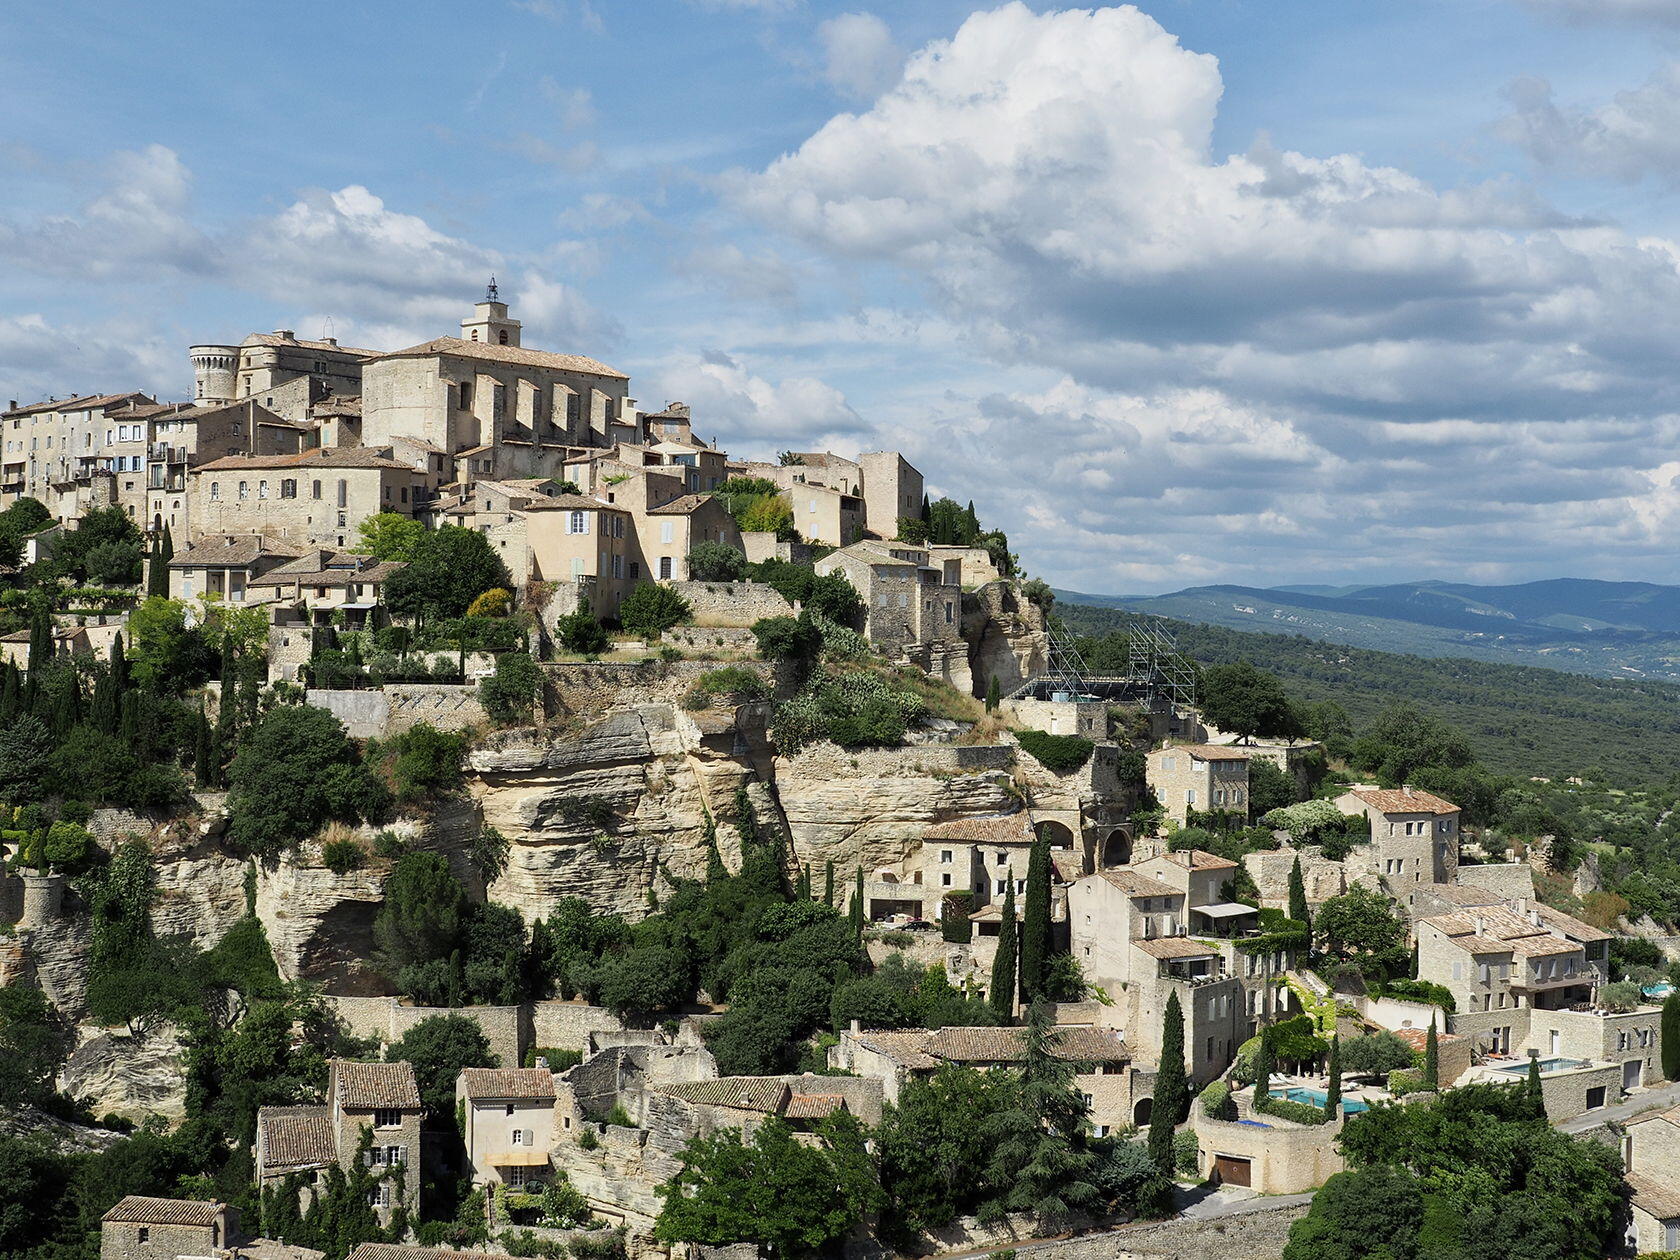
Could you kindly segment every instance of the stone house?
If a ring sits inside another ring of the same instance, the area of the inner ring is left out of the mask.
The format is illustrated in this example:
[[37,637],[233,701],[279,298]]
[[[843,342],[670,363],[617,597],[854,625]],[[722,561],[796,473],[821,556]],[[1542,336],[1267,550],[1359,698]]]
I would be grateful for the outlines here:
[[[157,405],[149,395],[130,392],[54,399],[22,407],[13,404],[0,415],[0,504],[8,505],[23,496],[36,498],[51,508],[55,486],[85,478],[96,471],[115,472],[115,454],[107,452],[106,414],[127,405]],[[139,430],[137,441],[145,443],[145,421],[126,422],[119,436],[125,444],[130,440],[129,423]],[[120,433],[112,426],[112,447]],[[130,472],[125,452],[122,472]],[[143,465],[131,470],[137,474],[143,472]],[[59,517],[62,524],[74,517]]]
[[861,475],[866,529],[880,539],[896,539],[899,519],[919,517],[925,487],[923,475],[896,450],[860,453],[856,459]]
[[1381,878],[1385,891],[1399,901],[1418,883],[1452,884],[1458,871],[1459,807],[1428,792],[1408,785],[1395,790],[1359,786],[1336,798],[1335,805],[1345,814],[1367,817],[1371,830],[1371,872]]
[[926,549],[912,545],[868,540],[834,550],[814,565],[818,574],[842,573],[857,591],[864,606],[864,634],[871,644],[893,657],[920,645],[957,643],[962,637],[963,601],[960,583],[947,582],[944,571],[930,563]]
[[201,596],[211,596],[232,603],[245,603],[251,582],[304,554],[304,547],[268,539],[260,534],[206,536],[173,557],[169,564],[169,594],[172,599],[191,601]]
[[288,1176],[302,1175],[305,1206],[322,1171],[333,1163],[347,1170],[359,1159],[378,1179],[370,1201],[382,1224],[388,1224],[397,1206],[404,1206],[417,1218],[420,1210],[421,1103],[411,1063],[366,1063],[337,1059],[330,1061],[326,1103],[310,1106],[259,1108],[255,1150],[256,1180],[260,1188],[282,1184]]
[[141,525],[158,532],[167,527],[177,536],[183,536],[190,525],[189,469],[219,458],[238,455],[257,456],[296,454],[310,444],[311,430],[307,424],[285,419],[251,399],[170,410],[151,418],[144,456],[146,503]]
[[237,1229],[237,1217],[226,1204],[210,1201],[167,1199],[128,1195],[103,1214],[101,1222],[100,1260],[180,1260],[187,1257],[211,1257],[232,1245]]
[[1169,746],[1149,752],[1146,757],[1146,782],[1169,818],[1181,824],[1186,823],[1189,811],[1235,811],[1246,815],[1248,811],[1248,753],[1232,746],[1187,744]]
[[623,598],[641,578],[642,573],[629,511],[594,497],[568,494],[529,504],[525,510],[532,579],[560,584],[572,599],[556,602],[557,611],[572,612],[578,596],[586,596],[596,617],[614,617]]
[[[1453,995],[1458,1011],[1470,1014],[1534,1006],[1564,1008],[1590,1001],[1605,976],[1587,962],[1582,945],[1544,927],[1535,916],[1521,916],[1501,906],[1485,906],[1417,921],[1418,977],[1445,986]],[[1511,1048],[1496,1037],[1495,1051],[1509,1053]]]
[[456,1089],[457,1105],[464,1119],[463,1139],[476,1184],[502,1183],[514,1187],[547,1182],[549,1151],[554,1142],[556,1092],[553,1072],[546,1068],[466,1068],[458,1075]]
[[1671,1108],[1657,1114],[1629,1121],[1622,1139],[1622,1153],[1627,1172],[1626,1179],[1633,1192],[1630,1240],[1639,1253],[1680,1250],[1680,1108]]
[[[61,626],[55,624],[51,631],[54,659],[64,659],[90,652],[92,648],[86,630],[79,626]],[[0,659],[23,669],[27,668],[31,632],[26,629],[0,636]]]
[[1246,1187],[1265,1195],[1299,1194],[1315,1189],[1346,1166],[1336,1145],[1344,1120],[1318,1125],[1301,1125],[1269,1115],[1233,1121],[1208,1118],[1199,1106],[1191,1106],[1191,1123],[1198,1145],[1198,1172],[1213,1184]]
[[[937,1030],[863,1030],[854,1024],[829,1051],[829,1066],[882,1082],[884,1102],[896,1103],[906,1082],[931,1075],[943,1063],[983,1070],[1017,1068],[1025,1059],[1025,1028],[949,1027]],[[1071,1024],[1051,1031],[1052,1055],[1076,1065],[1075,1084],[1087,1098],[1091,1122],[1101,1135],[1133,1124],[1138,1081],[1131,1069],[1134,1052],[1120,1032],[1113,1029]]]
[[323,548],[311,548],[248,582],[247,599],[273,605],[273,625],[293,627],[330,624],[334,614],[341,614],[345,626],[352,628],[374,628],[382,621],[382,586],[406,565],[399,561],[380,561],[366,554]]
[[189,474],[190,539],[213,534],[260,534],[276,540],[307,546],[344,546],[355,541],[360,521],[383,511],[412,516],[429,500],[436,482],[430,474],[392,458],[388,447],[308,449],[295,455],[223,457],[193,468]]
[[635,515],[635,533],[643,569],[649,579],[664,582],[690,580],[688,554],[700,542],[718,542],[742,549],[739,533],[733,518],[721,501],[710,494],[688,494]]

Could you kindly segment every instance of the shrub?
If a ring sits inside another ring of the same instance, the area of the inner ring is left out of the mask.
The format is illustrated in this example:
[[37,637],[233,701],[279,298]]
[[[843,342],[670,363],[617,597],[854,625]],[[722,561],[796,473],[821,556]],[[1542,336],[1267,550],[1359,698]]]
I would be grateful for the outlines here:
[[820,632],[808,621],[790,616],[779,616],[760,619],[752,627],[760,655],[767,659],[776,660],[806,659],[815,655],[821,644]]
[[507,615],[511,599],[511,592],[504,588],[487,589],[474,599],[466,610],[466,617],[503,617]]
[[61,818],[50,826],[41,847],[41,857],[56,870],[75,873],[85,869],[91,861],[95,848],[94,838],[85,828],[76,823]]
[[1036,730],[1021,730],[1016,736],[1022,748],[1047,768],[1056,773],[1063,774],[1078,770],[1088,761],[1094,748],[1092,741],[1076,736],[1059,736]]
[[1420,1069],[1404,1068],[1388,1072],[1387,1087],[1390,1093],[1398,1097],[1413,1093],[1420,1092],[1423,1088],[1423,1074]]
[[1449,988],[1434,982],[1401,978],[1378,982],[1373,985],[1374,996],[1385,996],[1433,1004],[1450,1013],[1456,1010],[1456,1000]]
[[705,709],[716,695],[726,695],[737,701],[761,699],[769,695],[769,687],[756,672],[739,666],[726,666],[704,672],[682,699],[683,707],[692,710]]
[[479,683],[479,697],[487,713],[500,724],[507,725],[530,720],[533,706],[542,688],[542,673],[530,656],[524,653],[506,653],[498,656],[494,674]]
[[361,847],[353,840],[341,838],[327,842],[323,847],[322,854],[323,865],[337,875],[343,875],[363,865],[364,853]]
[[1634,1010],[1641,1004],[1642,994],[1639,984],[1630,980],[1609,983],[1600,989],[1600,1003],[1604,1009],[1614,1012],[1625,1012]]
[[716,541],[701,541],[691,549],[688,556],[688,568],[690,579],[698,581],[738,581],[745,577],[747,570],[746,556],[742,551],[725,543]]
[[896,747],[902,743],[910,723],[920,718],[924,710],[922,699],[912,691],[898,689],[877,675],[865,672],[830,675],[818,672],[799,695],[777,707],[773,723],[774,737],[779,750],[791,753],[807,744],[825,739],[845,747]]
[[973,893],[968,891],[947,893],[941,901],[941,928],[944,941],[956,943],[971,943],[973,934],[973,925],[969,916],[972,911]]
[[582,1062],[582,1053],[576,1050],[548,1047],[534,1047],[526,1051],[523,1067],[532,1068],[537,1066],[536,1060],[540,1057],[546,1060],[549,1071],[562,1072]]
[[689,618],[691,611],[686,601],[669,587],[643,581],[620,603],[619,614],[620,623],[627,632],[652,639]]
[[1230,1087],[1224,1080],[1215,1080],[1201,1092],[1199,1099],[1203,1114],[1212,1119],[1230,1119],[1233,1111],[1230,1098]]
[[1327,1118],[1321,1107],[1273,1097],[1256,1102],[1256,1110],[1266,1115],[1299,1124],[1312,1126],[1325,1123]]
[[600,1144],[593,1129],[586,1126],[579,1133],[578,1144],[583,1150],[590,1151],[596,1150]]
[[556,624],[556,632],[562,644],[567,650],[586,655],[596,655],[606,650],[610,642],[607,632],[595,618],[587,597],[580,597],[577,607],[572,613],[560,617]]
[[397,800],[411,802],[457,790],[462,784],[462,765],[467,746],[466,736],[439,731],[427,723],[421,722],[392,738],[385,748],[395,754],[391,767],[392,780]]
[[384,829],[375,834],[373,841],[373,849],[376,856],[385,859],[396,859],[408,850],[408,844],[402,836],[392,830]]

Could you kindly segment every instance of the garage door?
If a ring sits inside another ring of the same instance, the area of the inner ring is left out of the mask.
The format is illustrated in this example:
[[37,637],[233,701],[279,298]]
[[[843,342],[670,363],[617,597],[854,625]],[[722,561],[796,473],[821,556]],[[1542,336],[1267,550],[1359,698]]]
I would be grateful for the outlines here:
[[1251,1186],[1251,1160],[1244,1158],[1215,1155],[1213,1174],[1216,1183],[1247,1187]]

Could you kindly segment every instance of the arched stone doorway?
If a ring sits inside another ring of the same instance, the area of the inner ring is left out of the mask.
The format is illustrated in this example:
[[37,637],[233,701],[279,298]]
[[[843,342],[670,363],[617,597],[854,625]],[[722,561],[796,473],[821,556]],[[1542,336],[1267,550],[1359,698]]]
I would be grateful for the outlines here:
[[1100,868],[1104,869],[1128,865],[1132,856],[1132,839],[1126,828],[1114,828],[1106,837],[1102,843],[1100,858]]
[[1142,1128],[1150,1123],[1152,1116],[1153,1102],[1152,1098],[1138,1099],[1134,1105],[1133,1112],[1133,1122],[1136,1127]]
[[1037,834],[1047,839],[1051,848],[1073,850],[1076,846],[1076,838],[1072,830],[1066,824],[1053,820],[1044,820],[1035,824]]

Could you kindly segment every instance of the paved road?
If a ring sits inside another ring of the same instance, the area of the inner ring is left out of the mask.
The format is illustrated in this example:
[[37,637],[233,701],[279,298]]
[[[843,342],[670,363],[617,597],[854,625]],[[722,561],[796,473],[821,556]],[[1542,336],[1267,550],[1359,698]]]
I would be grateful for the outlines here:
[[1555,1126],[1561,1131],[1568,1133],[1579,1133],[1598,1126],[1610,1120],[1625,1121],[1645,1113],[1668,1109],[1680,1104],[1680,1081],[1654,1087],[1633,1095],[1623,1102],[1589,1112]]
[[1203,1219],[1260,1212],[1310,1203],[1314,1193],[1283,1196],[1264,1196],[1242,1188],[1223,1187],[1212,1190],[1205,1186],[1181,1187],[1177,1189],[1176,1202],[1182,1216],[1192,1219]]

